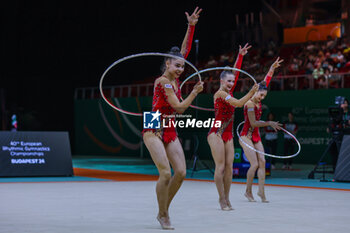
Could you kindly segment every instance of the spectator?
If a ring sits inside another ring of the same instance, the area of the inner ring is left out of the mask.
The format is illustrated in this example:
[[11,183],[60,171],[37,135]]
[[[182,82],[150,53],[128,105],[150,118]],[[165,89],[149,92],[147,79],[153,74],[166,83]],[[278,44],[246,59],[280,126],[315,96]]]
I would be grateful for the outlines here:
[[315,60],[316,65],[321,64],[322,64],[325,59],[325,55],[324,55],[323,51],[319,51],[317,57],[316,58],[316,62]]
[[305,24],[305,26],[313,26],[315,22],[314,16],[311,14],[307,17]]
[[288,73],[291,74],[297,74],[299,70],[299,66],[297,60],[298,59],[293,58],[292,56],[290,60],[291,60],[291,61],[288,67]]
[[343,67],[345,63],[345,59],[343,54],[342,54],[340,50],[339,52],[338,50],[336,59],[337,63],[337,68],[339,68]]
[[341,104],[341,108],[343,108],[343,124],[344,128],[349,128],[350,126],[350,120],[349,107],[349,103],[348,99],[345,99],[343,103]]
[[344,61],[344,55],[340,52],[342,51],[338,51],[337,53],[337,57],[336,57],[338,62],[343,63]]
[[326,47],[329,49],[333,49],[334,48],[336,44],[335,40],[332,40],[332,38],[330,35],[328,36],[327,37]]
[[321,63],[318,63],[317,66],[316,70],[315,68],[312,74],[315,80],[316,80],[325,73],[324,72],[324,71],[322,67],[321,68]]
[[212,67],[213,67],[217,66],[218,62],[214,59],[214,56],[210,56],[209,59],[209,60],[206,65],[207,68]]
[[310,41],[307,42],[308,44],[306,48],[308,51],[313,52],[316,48],[314,44]]
[[220,57],[220,62],[222,66],[228,66],[229,65],[229,61],[228,63],[230,57],[226,54],[222,54]]
[[345,37],[341,38],[340,37],[340,41],[339,44],[338,49],[342,50],[349,49],[349,46],[347,42],[347,38]]
[[[324,75],[326,79],[329,83],[329,87],[334,88],[338,88],[340,87],[341,77],[337,74],[332,74],[329,69],[325,69],[325,73]],[[337,71],[337,68],[335,68],[335,71]]]
[[333,66],[330,64],[329,64],[328,60],[326,60],[322,63],[322,67],[324,70],[328,69],[326,70],[332,71],[333,70]]
[[322,75],[318,78],[317,82],[318,80],[318,87],[321,89],[326,89],[328,86],[328,81],[325,76],[326,75]]
[[334,48],[331,52],[330,58],[335,62],[337,62],[337,50],[335,49]]
[[314,70],[314,57],[311,53],[309,56],[308,54],[308,57],[305,63],[305,73],[308,74],[312,74]]
[[271,48],[270,47],[267,53],[267,56],[270,57],[274,57],[274,50]]

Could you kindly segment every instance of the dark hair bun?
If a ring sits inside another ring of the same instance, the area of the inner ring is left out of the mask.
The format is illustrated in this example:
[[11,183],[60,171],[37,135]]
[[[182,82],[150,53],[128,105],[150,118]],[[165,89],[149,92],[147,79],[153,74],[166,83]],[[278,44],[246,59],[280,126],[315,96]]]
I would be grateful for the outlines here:
[[172,53],[176,54],[180,53],[180,48],[176,46],[175,46],[171,48],[169,52],[171,54]]
[[[175,46],[173,47],[172,47],[170,51],[169,50],[168,54],[180,57],[181,58],[183,58],[183,56],[180,51],[179,47]],[[172,59],[174,58],[168,57],[164,60]]]
[[[175,46],[171,48],[170,51],[167,52],[167,54],[179,57],[180,59],[183,58],[184,58],[180,51],[180,48],[176,46]],[[166,68],[165,62],[169,60],[175,59],[174,57],[166,56],[164,59],[164,61],[161,67],[161,71],[164,72],[165,72]]]
[[257,90],[267,90],[266,81],[262,81],[257,85],[259,85],[259,89]]
[[259,84],[259,85],[266,86],[266,81],[261,81]]

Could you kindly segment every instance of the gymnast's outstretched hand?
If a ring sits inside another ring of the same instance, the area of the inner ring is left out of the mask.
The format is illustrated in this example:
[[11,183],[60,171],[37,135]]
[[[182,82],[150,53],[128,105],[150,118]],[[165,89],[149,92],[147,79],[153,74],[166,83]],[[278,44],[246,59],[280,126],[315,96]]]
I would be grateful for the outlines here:
[[243,55],[243,56],[247,54],[249,49],[252,47],[252,46],[247,43],[246,43],[242,49],[241,45],[239,45],[239,54]]
[[275,69],[281,66],[281,63],[285,60],[281,59],[280,58],[279,56],[277,59],[271,66],[272,69]]
[[188,12],[185,12],[189,25],[194,25],[192,26],[196,25],[200,16],[201,15],[199,15],[202,10],[203,9],[199,9],[199,7],[196,7],[193,13],[191,14],[193,15],[189,15]]

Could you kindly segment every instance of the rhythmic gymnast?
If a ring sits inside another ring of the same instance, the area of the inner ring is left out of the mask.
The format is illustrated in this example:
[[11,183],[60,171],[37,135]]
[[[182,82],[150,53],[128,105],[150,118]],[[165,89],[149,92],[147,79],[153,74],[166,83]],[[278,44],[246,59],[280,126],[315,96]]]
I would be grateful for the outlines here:
[[[259,131],[259,127],[271,126],[275,130],[280,130],[282,125],[278,122],[272,121],[259,121],[262,113],[262,108],[261,101],[266,97],[267,93],[267,88],[270,82],[276,68],[278,68],[283,61],[278,58],[271,66],[268,72],[263,81],[259,83],[259,89],[251,99],[245,104],[244,109],[244,116],[245,122],[242,130],[240,135],[242,140],[257,150],[264,152],[264,149],[261,140]],[[256,202],[252,194],[252,185],[256,170],[258,169],[259,189],[257,195],[261,198],[262,202],[268,203],[266,198],[264,189],[265,179],[265,158],[263,154],[257,153],[249,148],[240,141],[239,142],[243,149],[246,156],[250,163],[250,167],[247,173],[247,180],[245,196],[250,202]]]
[[[214,179],[219,196],[219,203],[222,210],[233,210],[232,206],[229,199],[229,194],[232,181],[232,169],[234,154],[233,134],[232,129],[233,129],[234,113],[235,107],[242,107],[254,94],[258,88],[257,83],[242,99],[235,99],[232,95],[238,79],[239,73],[238,71],[233,72],[225,70],[220,75],[220,88],[214,95],[215,121],[221,121],[221,127],[212,127],[207,138],[215,164],[215,170]],[[246,44],[243,48],[239,45],[239,53],[235,63],[234,67],[240,69],[242,64],[243,56],[247,54],[249,48],[252,48]]]
[[[159,178],[157,182],[156,189],[159,210],[157,218],[160,224],[163,229],[174,229],[171,224],[168,210],[171,202],[179,189],[186,175],[186,165],[184,153],[181,145],[177,136],[176,128],[172,126],[168,128],[163,128],[161,124],[161,129],[147,129],[143,131],[143,140],[159,172]],[[183,113],[190,105],[195,98],[203,89],[203,83],[199,82],[195,85],[191,93],[187,98],[180,102],[181,95],[180,91],[178,78],[184,72],[184,63],[183,59],[165,58],[165,70],[162,76],[156,79],[154,85],[154,93],[153,98],[152,111],[158,111],[162,114],[162,118],[168,121],[174,121],[174,115],[177,113]],[[190,51],[195,26],[198,21],[199,15],[202,10],[197,7],[191,15],[186,12],[188,22],[188,26],[186,34],[182,44],[181,50],[177,47],[173,47],[169,53],[170,54],[185,58],[187,57]],[[171,176],[171,171],[170,164],[173,169],[175,175]]]

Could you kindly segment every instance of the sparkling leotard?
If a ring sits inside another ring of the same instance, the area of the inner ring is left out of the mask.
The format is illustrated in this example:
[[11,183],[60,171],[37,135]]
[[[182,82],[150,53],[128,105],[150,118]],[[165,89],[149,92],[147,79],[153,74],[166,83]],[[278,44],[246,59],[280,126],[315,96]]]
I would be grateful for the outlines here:
[[[233,138],[233,129],[234,115],[235,107],[233,106],[223,98],[220,97],[215,99],[214,107],[215,111],[215,122],[220,121],[221,121],[221,125],[222,126],[218,127],[213,126],[210,130],[208,134],[215,133],[220,136],[223,140],[225,143]],[[234,73],[235,77],[235,82],[233,86],[230,91],[230,95],[232,95],[238,80],[239,75],[239,71],[235,71]],[[240,69],[241,67],[243,57],[240,53],[238,56],[238,60],[235,66],[235,68],[236,68]]]
[[[244,108],[244,116],[245,122],[242,130],[240,134],[240,136],[246,136],[250,139],[251,139],[253,143],[257,143],[257,142],[261,141],[260,133],[259,131],[259,127],[252,127],[249,120],[248,113],[247,114],[248,109],[246,105]],[[260,101],[258,108],[255,104],[255,106],[254,109],[256,122],[257,121],[259,121],[262,114],[262,106]]]
[[216,98],[214,107],[215,111],[215,121],[221,121],[221,125],[222,126],[218,127],[213,126],[209,132],[208,135],[212,133],[216,133],[218,135],[222,138],[225,143],[233,138],[232,125],[233,127],[234,115],[235,107],[233,106],[225,100],[223,98],[219,97],[220,98]]
[[[173,121],[174,123],[175,118],[176,110],[171,107],[168,101],[168,98],[165,92],[164,88],[160,82],[154,87],[154,92],[152,106],[152,111],[156,112],[158,109],[161,114],[161,121],[159,129],[143,129],[142,133],[149,131],[154,132],[163,142],[168,143],[175,140],[177,137],[177,132],[175,126],[170,122]],[[177,97],[180,102],[181,92],[179,86],[179,80],[176,78],[177,90],[171,85]],[[162,124],[165,123],[166,127]],[[158,81],[156,80],[155,84]]]
[[[170,122],[175,120],[174,114],[176,114],[176,110],[171,107],[168,101],[168,97],[166,96],[165,91],[161,83],[158,83],[156,87],[155,85],[152,106],[152,111],[158,111],[162,114],[161,119],[161,124],[160,129],[143,129],[142,134],[148,131],[154,132],[163,142],[168,143],[175,140],[177,137],[177,132],[175,126]],[[186,44],[185,50],[183,55],[185,59],[187,58],[191,49],[192,42],[194,33],[195,27],[194,25],[188,25],[189,34],[187,39]],[[179,80],[180,79],[176,78],[177,92],[173,86],[172,87],[179,101],[181,97],[181,93],[179,85]],[[165,123],[167,127],[164,127],[163,123],[163,119],[165,119]],[[158,81],[156,79],[155,83]]]

